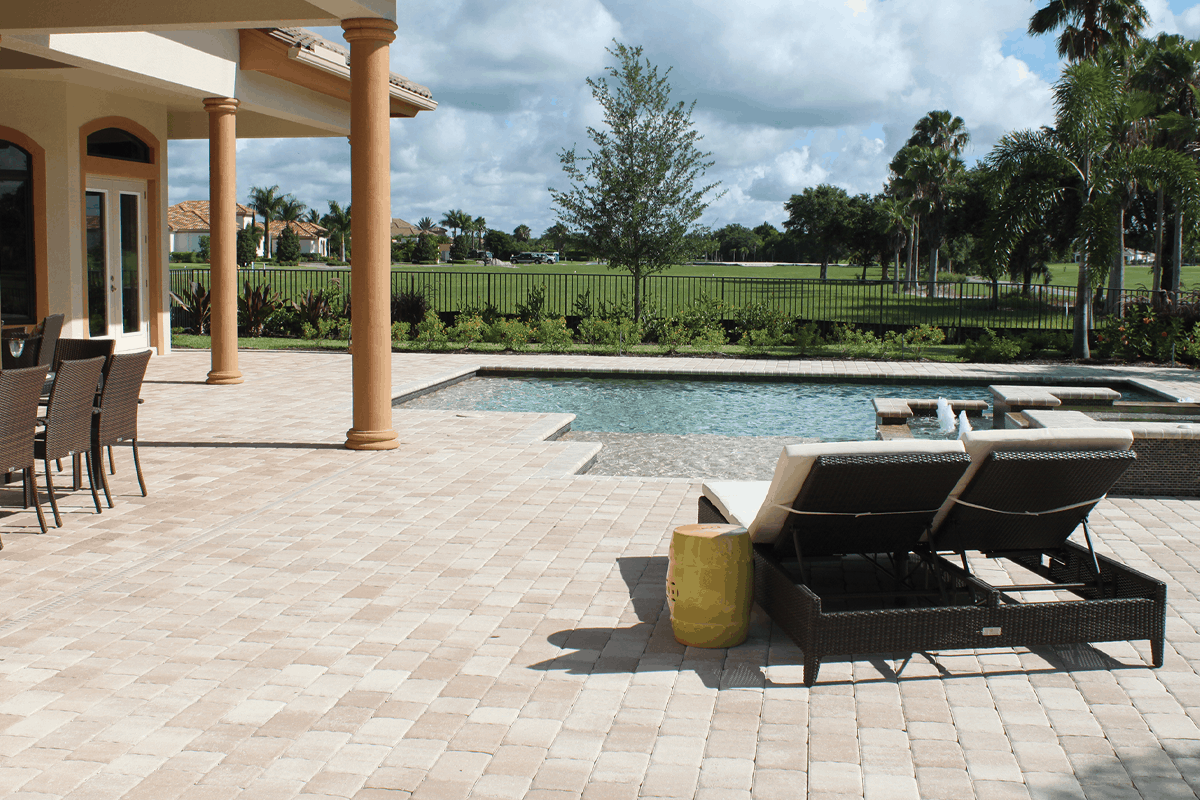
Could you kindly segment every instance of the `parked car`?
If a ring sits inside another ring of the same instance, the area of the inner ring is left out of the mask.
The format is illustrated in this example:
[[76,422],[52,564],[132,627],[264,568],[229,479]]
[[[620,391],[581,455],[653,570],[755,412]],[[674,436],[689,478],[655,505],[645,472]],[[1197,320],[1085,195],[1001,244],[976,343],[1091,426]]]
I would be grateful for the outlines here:
[[473,260],[491,260],[494,254],[490,251],[474,250],[470,250],[468,254],[468,259]]
[[544,263],[551,264],[558,263],[559,259],[559,254],[557,252],[541,253],[544,258]]
[[515,254],[512,258],[512,264],[521,264],[526,263],[533,264],[542,263],[541,254],[530,252],[523,252]]

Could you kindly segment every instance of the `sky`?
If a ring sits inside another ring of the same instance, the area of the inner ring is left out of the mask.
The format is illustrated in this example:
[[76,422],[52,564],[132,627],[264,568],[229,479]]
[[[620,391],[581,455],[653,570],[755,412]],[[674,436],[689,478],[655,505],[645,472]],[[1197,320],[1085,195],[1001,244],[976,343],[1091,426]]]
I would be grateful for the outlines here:
[[[972,138],[966,160],[982,159],[1005,132],[1052,123],[1051,88],[1060,71],[1053,35],[1031,38],[1025,31],[1040,0],[896,0],[595,0],[451,0],[420,6],[399,0],[400,29],[390,51],[392,70],[430,88],[439,108],[391,123],[391,215],[413,222],[458,208],[508,232],[525,223],[538,235],[556,221],[548,188],[566,189],[558,155],[564,148],[588,149],[587,127],[602,125],[601,111],[585,82],[614,62],[606,50],[614,40],[644,49],[644,55],[662,70],[669,68],[674,100],[696,103],[692,119],[715,163],[706,176],[723,190],[700,221],[715,229],[730,223],[783,225],[785,200],[807,187],[829,182],[853,193],[878,193],[887,177],[887,165],[918,119],[930,110],[946,109],[963,118]],[[238,198],[245,203],[251,186],[276,185],[324,214],[330,201],[350,202],[350,153],[344,137],[238,141]],[[169,143],[169,203],[208,197],[207,141]],[[1146,36],[1165,31],[1200,39],[1200,3],[1195,0],[1142,0],[1152,20]],[[339,28],[318,28],[317,33],[343,44]]]

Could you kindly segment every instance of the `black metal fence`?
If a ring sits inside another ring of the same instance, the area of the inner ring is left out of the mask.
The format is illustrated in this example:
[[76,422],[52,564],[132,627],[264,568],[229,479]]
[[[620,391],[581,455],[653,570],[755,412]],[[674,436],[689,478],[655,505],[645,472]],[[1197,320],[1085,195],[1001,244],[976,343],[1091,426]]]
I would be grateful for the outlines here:
[[[892,282],[873,281],[655,275],[644,279],[644,308],[652,314],[676,316],[693,304],[721,300],[728,319],[741,307],[761,303],[792,317],[823,322],[907,327],[926,323],[944,328],[987,327],[1015,330],[1070,330],[1075,287],[976,282],[940,282],[929,296],[924,283],[897,291]],[[594,309],[630,302],[633,281],[624,273],[605,274],[424,271],[392,271],[392,294],[420,290],[438,312],[457,312],[465,306],[493,306],[500,314],[514,314],[538,287],[543,291],[548,315],[576,316],[582,303]],[[351,281],[349,269],[315,268],[238,270],[239,295],[247,282],[254,286],[268,284],[286,300],[296,300],[307,290],[339,290],[349,296]],[[178,268],[170,270],[171,292],[184,293],[193,281],[209,285],[208,268]],[[176,303],[173,324],[189,326]]]

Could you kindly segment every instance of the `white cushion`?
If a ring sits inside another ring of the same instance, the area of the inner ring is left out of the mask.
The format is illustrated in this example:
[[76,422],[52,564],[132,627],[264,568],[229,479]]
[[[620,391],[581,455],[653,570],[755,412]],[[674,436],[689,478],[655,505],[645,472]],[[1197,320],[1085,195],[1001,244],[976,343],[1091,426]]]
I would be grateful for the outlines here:
[[750,525],[739,519],[739,523],[748,528],[753,542],[771,542],[778,536],[788,515],[787,511],[797,496],[815,460],[820,456],[845,455],[887,455],[907,453],[925,454],[964,453],[964,445],[959,440],[936,440],[900,439],[845,442],[830,442],[788,445],[784,447],[769,487]]
[[936,530],[948,514],[954,503],[964,490],[992,451],[1022,451],[1129,450],[1134,438],[1129,430],[1096,426],[1071,428],[1035,428],[1015,430],[1003,430],[988,429],[968,432],[960,439],[971,458],[971,463],[934,518],[932,529]]
[[707,497],[729,522],[746,527],[753,521],[771,485],[769,481],[713,481],[702,484],[702,494]]

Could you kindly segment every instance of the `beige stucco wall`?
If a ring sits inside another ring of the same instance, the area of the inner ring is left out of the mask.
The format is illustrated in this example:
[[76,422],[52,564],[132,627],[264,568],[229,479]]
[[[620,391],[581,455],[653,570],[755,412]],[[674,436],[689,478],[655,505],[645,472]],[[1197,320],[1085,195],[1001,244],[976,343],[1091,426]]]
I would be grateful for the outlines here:
[[[165,228],[167,172],[166,153],[166,111],[159,105],[89,87],[72,85],[59,80],[24,79],[8,73],[0,78],[0,125],[20,131],[46,150],[46,173],[47,242],[37,244],[45,247],[48,258],[50,312],[66,314],[63,336],[80,337],[87,336],[82,229],[80,127],[91,120],[108,116],[126,117],[148,129],[159,140],[156,154],[159,189],[158,218],[161,223],[158,252],[147,252],[147,271],[159,270],[164,294],[161,307],[168,310],[158,322],[169,330],[169,306],[166,302],[167,275],[166,270],[168,238]],[[143,276],[143,292],[149,293],[149,274]]]

